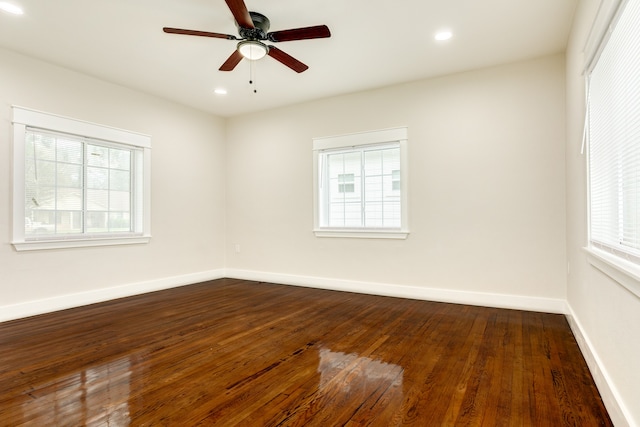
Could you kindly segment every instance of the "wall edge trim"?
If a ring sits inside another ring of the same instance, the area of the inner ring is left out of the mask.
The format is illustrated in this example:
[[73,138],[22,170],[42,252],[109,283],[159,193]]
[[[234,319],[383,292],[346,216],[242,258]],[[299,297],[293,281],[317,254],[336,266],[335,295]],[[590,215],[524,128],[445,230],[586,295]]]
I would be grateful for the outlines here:
[[566,301],[561,299],[490,293],[475,292],[403,285],[337,279],[333,278],[306,276],[237,269],[226,269],[226,277],[231,278],[323,289],[404,298],[481,306],[563,314],[567,313]]
[[606,368],[594,348],[579,319],[570,304],[567,303],[568,312],[565,316],[581,351],[611,419],[614,425],[620,427],[627,427],[636,426],[632,421],[630,413],[626,407]]
[[146,293],[188,285],[206,281],[224,278],[224,269],[212,270],[138,282],[104,288],[83,292],[73,293],[8,305],[0,306],[0,322],[8,321],[87,305]]

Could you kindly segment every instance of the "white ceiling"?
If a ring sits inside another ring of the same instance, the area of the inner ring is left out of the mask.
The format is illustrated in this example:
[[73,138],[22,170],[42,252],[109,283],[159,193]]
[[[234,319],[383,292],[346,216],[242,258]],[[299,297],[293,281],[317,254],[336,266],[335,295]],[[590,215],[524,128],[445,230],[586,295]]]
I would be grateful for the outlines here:
[[[271,31],[325,24],[331,29],[331,38],[277,43],[277,47],[307,64],[310,70],[298,74],[269,57],[253,63],[253,78],[257,92],[249,83],[251,73],[249,61],[244,59],[231,73],[217,70],[235,48],[235,41],[163,33],[162,27],[167,26],[237,35],[233,18],[224,0],[4,0],[20,5],[26,13],[17,17],[0,11],[0,46],[96,77],[226,117],[310,100],[531,58],[564,51],[577,0],[245,0],[248,9],[266,15],[271,21]],[[450,41],[436,42],[432,36],[440,29],[450,29],[454,35]],[[214,95],[213,89],[224,86],[229,92],[224,96]]]

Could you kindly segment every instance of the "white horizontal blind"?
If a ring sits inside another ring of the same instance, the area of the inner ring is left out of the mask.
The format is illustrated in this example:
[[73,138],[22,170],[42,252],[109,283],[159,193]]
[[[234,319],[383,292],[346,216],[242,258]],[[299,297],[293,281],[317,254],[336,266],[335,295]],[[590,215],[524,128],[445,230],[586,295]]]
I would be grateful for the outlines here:
[[400,144],[388,144],[356,147],[346,150],[330,150],[322,153],[323,175],[325,179],[323,190],[323,227],[399,229],[401,224],[400,159]]
[[141,229],[141,218],[136,212],[141,203],[140,175],[135,172],[141,168],[142,149],[67,134],[51,132],[35,128],[28,128],[25,135],[25,191],[24,206],[25,222],[24,235],[27,240],[43,240],[55,238],[131,234]]
[[640,261],[640,0],[628,0],[617,19],[617,23],[590,74],[589,103],[589,168],[590,190],[590,241],[594,244],[637,262]]

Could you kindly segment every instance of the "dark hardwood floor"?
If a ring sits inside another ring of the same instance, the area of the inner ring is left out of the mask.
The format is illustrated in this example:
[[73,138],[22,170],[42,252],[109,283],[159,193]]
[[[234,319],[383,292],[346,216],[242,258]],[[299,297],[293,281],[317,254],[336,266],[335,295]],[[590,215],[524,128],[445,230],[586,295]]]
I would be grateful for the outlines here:
[[428,302],[223,279],[0,324],[0,426],[207,426],[466,426],[589,426],[612,425],[565,318],[559,315]]

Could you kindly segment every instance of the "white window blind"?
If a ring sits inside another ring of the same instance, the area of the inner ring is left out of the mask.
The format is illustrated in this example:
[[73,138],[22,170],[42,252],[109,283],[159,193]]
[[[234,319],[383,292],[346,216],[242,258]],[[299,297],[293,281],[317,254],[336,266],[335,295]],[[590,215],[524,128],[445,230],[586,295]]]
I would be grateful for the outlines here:
[[138,185],[141,180],[137,171],[141,170],[142,149],[117,145],[67,134],[54,133],[39,129],[27,128],[25,143],[25,236],[27,240],[85,234],[116,234],[141,233],[141,218],[138,212],[136,200],[142,193]]
[[13,111],[13,244],[17,251],[76,247],[147,243],[150,237],[150,156],[151,142],[149,136],[128,131],[14,106]]
[[401,224],[400,188],[394,189],[393,180],[393,171],[400,168],[400,144],[389,145],[354,148],[346,151],[331,151],[323,153],[324,178],[321,184],[324,209],[323,216],[323,224],[328,227],[346,227],[400,228]]
[[590,72],[589,79],[588,118],[590,210],[590,240],[593,245],[638,263],[640,259],[640,24],[640,0],[628,0],[622,4],[614,20],[615,24]]
[[314,139],[314,157],[315,233],[319,236],[376,237],[407,238],[406,189],[406,128],[395,128],[386,130]]

